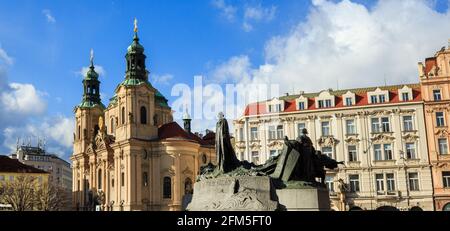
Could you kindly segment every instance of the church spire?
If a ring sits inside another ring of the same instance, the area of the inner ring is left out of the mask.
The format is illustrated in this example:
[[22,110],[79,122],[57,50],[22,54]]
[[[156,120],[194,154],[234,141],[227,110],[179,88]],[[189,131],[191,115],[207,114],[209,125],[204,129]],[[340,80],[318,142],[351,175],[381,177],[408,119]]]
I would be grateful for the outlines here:
[[144,53],[144,47],[139,43],[138,30],[138,21],[135,17],[134,24],[134,35],[132,44],[128,47],[126,57],[127,64],[126,73],[126,79],[136,79],[146,81],[148,81],[148,76],[145,63],[146,57]]
[[102,105],[100,97],[100,82],[98,79],[99,75],[98,74],[95,70],[94,59],[94,53],[93,49],[91,49],[90,56],[90,66],[88,71],[87,71],[83,80],[83,91],[84,89],[82,103],[78,106],[83,107],[93,107],[97,105],[103,106]]

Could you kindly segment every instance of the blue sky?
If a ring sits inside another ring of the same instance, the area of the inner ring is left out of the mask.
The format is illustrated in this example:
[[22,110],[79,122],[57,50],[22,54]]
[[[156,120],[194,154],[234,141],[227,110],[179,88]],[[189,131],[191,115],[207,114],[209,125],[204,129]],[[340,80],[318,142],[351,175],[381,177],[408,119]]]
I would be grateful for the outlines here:
[[[101,92],[106,99],[112,96],[115,87],[124,77],[124,54],[132,39],[133,19],[137,18],[139,22],[139,35],[146,50],[148,68],[152,75],[152,84],[173,102],[176,98],[171,96],[171,90],[174,84],[180,83],[193,84],[193,76],[201,75],[207,80],[221,84],[245,82],[280,82],[281,91],[313,91],[336,86],[336,80],[343,88],[379,84],[384,81],[382,76],[388,76],[389,83],[416,82],[416,63],[444,46],[450,36],[450,25],[447,0],[427,1],[343,1],[253,0],[243,1],[219,0],[109,1],[105,0],[53,1],[0,0],[0,88],[3,92],[3,104],[11,106],[0,113],[0,154],[8,154],[14,148],[16,137],[47,136],[48,148],[66,158],[71,154],[70,140],[72,135],[73,107],[81,100],[81,69],[89,64],[89,52],[92,47],[95,52],[95,64],[101,67]],[[443,31],[437,32],[427,27],[427,23],[432,20],[438,21]],[[210,128],[211,124],[196,121],[193,129],[200,130]],[[362,50],[368,50],[368,59],[357,58]],[[379,68],[372,70],[373,66],[389,63],[381,72]],[[368,72],[372,73],[361,81],[353,81]],[[310,83],[312,73],[317,76],[318,82]],[[43,109],[25,109],[41,105]],[[404,55],[385,58],[393,53]],[[392,14],[400,15],[390,21]],[[418,37],[407,34],[420,33]],[[391,12],[393,7],[399,12]],[[13,109],[11,105],[21,107]]]

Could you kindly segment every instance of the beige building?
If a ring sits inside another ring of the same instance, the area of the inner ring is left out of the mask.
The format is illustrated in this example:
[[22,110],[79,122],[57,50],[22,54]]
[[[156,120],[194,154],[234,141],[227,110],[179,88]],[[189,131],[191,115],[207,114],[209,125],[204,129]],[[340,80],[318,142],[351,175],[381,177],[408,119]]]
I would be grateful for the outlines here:
[[204,139],[191,133],[189,115],[184,116],[184,129],[174,122],[171,109],[163,95],[148,82],[149,73],[146,68],[146,57],[135,27],[135,35],[132,43],[128,48],[126,56],[126,73],[125,78],[115,89],[114,96],[106,108],[100,101],[98,74],[94,70],[93,60],[91,56],[91,67],[83,81],[84,91],[82,103],[74,108],[76,125],[74,152],[71,158],[73,162],[73,182],[74,204],[77,208],[86,208],[90,209],[94,206],[103,210],[180,210],[182,206],[183,196],[192,193],[193,185],[199,171],[200,166],[215,159],[214,145],[210,143],[211,133]]
[[72,170],[70,165],[71,164],[54,154],[47,153],[44,148],[38,145],[38,147],[34,147],[30,145],[24,145],[18,146],[15,153],[11,155],[11,159],[16,159],[22,163],[28,165],[32,166],[50,173],[49,178],[49,182],[53,184],[61,187],[65,189],[69,192],[72,190]]
[[333,91],[331,89],[317,93],[293,95],[277,98],[263,102],[248,105],[243,116],[234,122],[236,138],[236,151],[239,158],[262,164],[271,156],[278,155],[283,145],[284,135],[294,140],[303,128],[307,128],[315,147],[336,160],[345,162],[345,166],[340,166],[338,170],[327,172],[326,183],[330,191],[333,210],[363,209],[372,210],[385,206],[391,206],[404,210],[413,209],[433,210],[433,192],[424,121],[424,108],[419,84],[407,85],[379,87]]
[[434,191],[435,207],[437,211],[450,211],[450,153],[448,148],[449,136],[450,112],[450,44],[448,48],[444,48],[437,52],[434,57],[427,58],[424,64],[419,62],[419,73],[422,89],[422,96],[425,103],[425,115],[429,149],[429,156],[432,167],[432,173],[434,185]]

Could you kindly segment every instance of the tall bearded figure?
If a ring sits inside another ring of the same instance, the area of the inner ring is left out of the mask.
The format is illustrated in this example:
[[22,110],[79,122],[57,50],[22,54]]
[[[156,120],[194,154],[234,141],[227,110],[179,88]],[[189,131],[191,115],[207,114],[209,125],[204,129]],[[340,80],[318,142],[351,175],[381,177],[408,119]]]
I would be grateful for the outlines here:
[[238,167],[240,163],[236,156],[233,148],[231,144],[228,124],[226,118],[225,120],[224,115],[221,111],[218,116],[218,121],[216,125],[216,139],[215,137],[217,163],[218,165],[217,167],[220,172],[227,173],[232,171]]

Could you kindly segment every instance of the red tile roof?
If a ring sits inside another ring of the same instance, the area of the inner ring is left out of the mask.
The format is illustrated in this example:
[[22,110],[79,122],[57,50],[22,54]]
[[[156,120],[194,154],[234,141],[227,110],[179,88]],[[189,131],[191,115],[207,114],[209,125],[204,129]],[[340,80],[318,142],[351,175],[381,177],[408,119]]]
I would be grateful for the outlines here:
[[[329,92],[335,96],[335,107],[331,107],[334,108],[348,108],[344,104],[343,95],[349,91],[354,93],[356,100],[356,104],[352,106],[348,107],[349,108],[357,106],[364,106],[369,105],[368,101],[369,102],[367,93],[373,91],[377,90],[377,86],[372,88],[364,88],[344,90],[334,91]],[[244,116],[255,115],[261,115],[268,114],[266,108],[266,104],[269,101],[254,103],[247,105],[244,112]],[[382,90],[389,90],[389,97],[390,101],[379,105],[396,103],[400,103],[400,96],[397,91],[406,85],[397,85],[395,86],[378,87]],[[301,95],[292,95],[290,96],[280,97],[281,100],[284,100],[285,104],[284,112],[290,112],[301,111],[297,110],[296,99]],[[417,102],[422,100],[421,95],[421,89],[419,84],[408,84],[405,86],[412,87],[413,99],[406,102]],[[309,93],[304,95],[308,100],[308,107],[305,111],[319,109],[316,108],[315,99],[320,93]],[[329,109],[331,108],[322,108],[322,110]]]
[[193,141],[203,145],[207,145],[208,143],[204,140],[194,134],[186,132],[183,128],[180,127],[178,123],[174,122],[172,122],[160,126],[158,129],[158,136],[160,140],[171,139],[179,139]]
[[7,156],[0,156],[0,172],[15,173],[47,173],[47,172],[28,165],[26,165],[20,162],[16,159],[12,159]]

